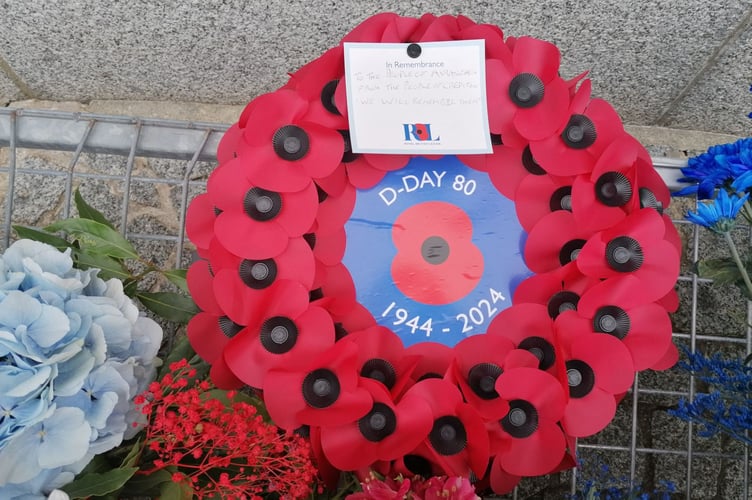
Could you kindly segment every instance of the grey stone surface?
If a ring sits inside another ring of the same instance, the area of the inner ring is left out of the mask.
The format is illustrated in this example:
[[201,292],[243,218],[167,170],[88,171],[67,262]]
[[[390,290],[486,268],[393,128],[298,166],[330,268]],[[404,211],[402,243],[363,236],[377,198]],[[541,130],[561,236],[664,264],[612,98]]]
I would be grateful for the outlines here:
[[747,115],[752,111],[752,94],[749,89],[752,82],[749,70],[752,66],[752,26],[749,26],[721,57],[710,72],[706,74],[678,105],[675,111],[667,116],[664,125],[676,128],[703,130],[722,130],[741,135],[749,135],[752,130],[752,122]]
[[24,96],[22,94],[13,82],[0,70],[0,106],[3,106],[12,101],[18,100]]
[[[650,124],[700,69],[750,6],[746,0],[720,0],[711,4],[703,0],[634,0],[616,3],[609,0],[507,1],[472,1],[419,0],[379,2],[357,0],[350,2],[257,1],[229,0],[221,2],[170,1],[97,2],[90,0],[58,2],[7,0],[0,5],[0,52],[7,54],[8,61],[39,97],[58,100],[125,99],[174,100],[243,104],[258,94],[275,89],[285,81],[286,74],[321,54],[358,23],[374,13],[390,10],[415,17],[425,12],[464,14],[479,22],[498,24],[510,35],[531,35],[556,42],[563,53],[562,74],[568,77],[590,68],[596,95],[609,99],[629,123]],[[725,88],[744,84],[742,66],[727,66],[724,71],[713,70]],[[739,133],[738,123],[711,114],[700,128]],[[706,106],[706,99],[689,98],[682,105],[696,114]],[[729,115],[742,113],[734,99],[728,102]]]

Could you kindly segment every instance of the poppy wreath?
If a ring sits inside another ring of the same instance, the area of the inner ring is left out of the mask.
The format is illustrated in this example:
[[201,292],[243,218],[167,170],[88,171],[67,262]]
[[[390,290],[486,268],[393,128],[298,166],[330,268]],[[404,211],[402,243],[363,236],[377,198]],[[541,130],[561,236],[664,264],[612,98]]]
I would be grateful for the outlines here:
[[[283,429],[307,431],[323,477],[334,481],[339,471],[376,470],[384,474],[461,475],[504,494],[523,477],[541,475],[574,466],[574,438],[594,435],[611,422],[618,403],[639,370],[669,368],[677,359],[668,314],[679,306],[674,287],[679,270],[680,240],[665,211],[671,197],[644,148],[625,131],[618,115],[606,101],[591,97],[591,84],[584,74],[566,81],[559,74],[560,53],[554,44],[528,37],[505,38],[500,28],[463,17],[425,15],[418,19],[383,13],[368,19],[343,38],[342,42],[422,42],[481,39],[485,41],[487,101],[493,153],[462,156],[464,164],[487,175],[495,188],[513,202],[521,225],[527,233],[523,259],[533,274],[514,289],[511,306],[498,312],[484,334],[471,336],[451,347],[429,341],[405,347],[401,339],[358,302],[352,277],[342,261],[346,245],[345,228],[360,190],[372,188],[389,172],[405,167],[411,155],[357,154],[350,150],[342,43],[295,72],[281,89],[253,99],[223,138],[217,150],[218,166],[209,177],[206,192],[193,199],[186,220],[188,235],[201,258],[188,271],[188,285],[200,310],[186,331],[194,350],[211,365],[211,377],[220,388],[252,387],[262,395],[271,418]],[[426,212],[404,212],[402,222],[394,237],[399,250],[391,276],[417,276],[415,282],[400,280],[405,295],[427,293],[423,281],[435,268],[411,270],[406,256],[425,238]],[[484,264],[459,213],[457,226],[464,230],[458,258],[447,259],[434,283],[449,275],[466,275],[472,288]],[[453,217],[452,206],[437,200],[429,211]],[[425,301],[450,302],[439,284]]]

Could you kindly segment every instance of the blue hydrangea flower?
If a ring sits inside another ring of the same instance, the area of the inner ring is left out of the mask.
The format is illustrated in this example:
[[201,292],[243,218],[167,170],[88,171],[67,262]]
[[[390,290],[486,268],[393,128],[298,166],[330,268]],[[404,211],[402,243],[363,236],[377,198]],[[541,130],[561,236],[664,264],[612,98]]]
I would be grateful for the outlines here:
[[162,338],[161,327],[141,314],[135,304],[124,294],[121,281],[99,279],[97,269],[75,270],[69,251],[61,252],[46,244],[22,239],[12,245],[0,257],[0,499],[22,499],[43,498],[72,479],[95,455],[108,451],[134,435],[143,421],[132,400],[154,379],[159,361],[156,357]]
[[725,189],[720,189],[715,199],[711,202],[705,202],[698,204],[696,212],[689,211],[686,216],[686,219],[695,224],[706,227],[717,233],[728,233],[734,226],[736,217],[743,206],[749,198],[749,193],[741,197],[734,195],[729,195]]

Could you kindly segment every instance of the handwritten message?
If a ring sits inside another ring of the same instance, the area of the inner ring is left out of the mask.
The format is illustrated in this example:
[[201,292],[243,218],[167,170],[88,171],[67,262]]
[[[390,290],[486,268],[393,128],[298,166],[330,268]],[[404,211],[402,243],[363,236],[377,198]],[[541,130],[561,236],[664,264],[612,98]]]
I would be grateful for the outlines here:
[[488,124],[485,77],[484,40],[406,44],[345,43],[345,72],[349,122],[353,151],[358,153],[409,154],[476,154],[492,152]]

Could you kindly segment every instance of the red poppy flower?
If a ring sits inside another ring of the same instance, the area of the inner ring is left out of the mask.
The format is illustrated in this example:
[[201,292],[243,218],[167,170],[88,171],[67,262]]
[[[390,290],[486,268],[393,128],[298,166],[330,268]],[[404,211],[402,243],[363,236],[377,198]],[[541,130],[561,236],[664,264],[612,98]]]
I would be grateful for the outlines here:
[[666,351],[663,355],[660,360],[650,367],[653,370],[661,371],[666,370],[671,368],[678,362],[679,356],[678,350],[675,345],[671,343]]
[[571,209],[578,224],[585,229],[595,231],[612,226],[637,209],[647,207],[661,209],[670,202],[670,194],[659,174],[654,169],[647,151],[631,136],[625,135],[609,145],[598,160],[590,174],[579,176],[572,185]]
[[350,334],[348,333],[367,329],[376,325],[376,321],[371,313],[364,306],[357,302],[353,302],[346,311],[336,312],[329,311],[335,324],[335,333],[338,340]]
[[[237,377],[253,387],[263,387],[264,378],[268,370],[287,364],[294,364],[323,352],[335,342],[334,326],[330,315],[320,307],[308,305],[308,291],[298,283],[289,281],[280,281],[269,287],[268,292],[253,304],[246,304],[248,321],[247,326],[235,335],[224,350],[224,359]],[[216,287],[218,278],[214,280]]]
[[515,195],[515,209],[521,225],[528,232],[532,230],[536,223],[549,214],[556,211],[572,211],[572,204],[574,200],[572,192],[573,179],[569,177],[559,177],[547,175],[526,175],[520,182]]
[[334,171],[341,159],[344,149],[344,141],[338,132],[326,126],[305,119],[309,108],[308,101],[295,90],[284,89],[257,97],[245,114],[244,140],[240,146],[239,156],[247,162],[248,176],[257,185],[265,189],[277,191],[300,191],[310,184],[312,178],[325,177]]
[[392,263],[391,272],[394,283],[406,296],[425,304],[446,304],[454,302],[468,294],[477,284],[483,274],[483,255],[472,241],[472,222],[465,212],[454,205],[444,202],[424,202],[408,209],[398,217],[393,226],[392,237],[398,252]]
[[346,129],[348,125],[347,120],[339,111],[334,103],[334,93],[339,82],[344,79],[344,57],[342,44],[330,49],[318,58],[308,63],[291,75],[287,88],[297,91],[308,103],[308,108],[302,119],[307,122],[313,122],[327,127],[331,129]]
[[536,369],[523,367],[506,371],[496,380],[496,390],[502,398],[509,401],[510,409],[507,415],[497,422],[489,422],[488,427],[491,434],[492,453],[497,453],[498,465],[509,474],[520,476],[542,475],[550,472],[559,465],[566,452],[566,442],[565,437],[558,423],[563,416],[567,398],[559,381],[549,373]]
[[582,248],[577,259],[577,266],[583,274],[603,279],[630,274],[638,278],[634,283],[638,284],[633,293],[641,295],[645,301],[655,301],[666,295],[674,287],[679,271],[679,260],[676,248],[669,242],[664,239],[666,223],[661,215],[653,209],[641,209],[628,216],[620,223],[591,237]]
[[577,303],[585,290],[601,281],[596,278],[590,277],[582,274],[577,267],[575,261],[553,271],[532,276],[526,279],[518,285],[514,292],[513,304],[534,303],[547,306],[550,317],[555,318],[561,311],[577,307]]
[[458,16],[458,23],[459,31],[456,36],[456,39],[467,40],[484,40],[486,59],[499,59],[505,61],[511,61],[511,53],[509,48],[504,42],[504,35],[502,29],[497,26],[489,24],[477,24],[463,16]]
[[584,294],[579,302],[576,314],[561,314],[556,321],[558,331],[567,338],[574,338],[583,333],[604,333],[621,340],[629,351],[635,370],[644,370],[649,368],[662,358],[672,340],[672,323],[665,308],[656,303],[646,303],[641,295],[633,293],[638,285],[634,276],[625,276],[609,279],[593,287]]
[[359,348],[359,372],[362,377],[378,381],[394,395],[399,394],[407,381],[409,374],[405,369],[410,368],[416,363],[408,363],[409,359],[404,356],[405,352],[401,338],[388,328],[378,325],[362,330],[349,333],[343,341],[355,343]]
[[495,381],[504,370],[518,366],[538,367],[539,359],[529,351],[516,349],[514,343],[509,339],[504,337],[491,335],[475,335],[464,339],[454,346],[455,356],[450,379],[458,384],[466,401],[477,410],[484,419],[499,419],[508,412],[509,406],[507,401],[501,399],[495,389]]
[[[490,324],[486,335],[503,337],[511,340],[517,349],[528,351],[538,359],[537,368],[550,373],[564,381],[564,362],[558,347],[558,342],[555,336],[554,324],[550,315],[549,307],[538,304],[518,304],[510,308],[500,311]],[[563,309],[577,306],[564,302],[559,306]],[[516,366],[524,366],[524,363],[518,362]]]
[[493,491],[497,494],[503,495],[512,492],[521,480],[521,477],[509,473],[502,468],[501,461],[498,456],[493,458],[490,474],[490,485]]
[[512,130],[528,140],[541,140],[555,133],[566,122],[570,101],[568,88],[566,82],[558,76],[560,55],[557,47],[551,43],[529,37],[522,37],[515,40],[511,50],[511,60],[491,59],[486,60],[486,75],[490,132],[501,134],[506,144],[512,144],[506,138]]
[[322,307],[332,314],[340,316],[348,313],[352,308],[356,301],[356,296],[355,285],[347,268],[344,264],[340,263],[336,265],[327,267],[324,274],[324,278],[319,287],[311,291],[310,296],[313,303]]
[[213,276],[209,262],[205,260],[198,260],[191,264],[186,274],[186,282],[190,293],[193,300],[202,311],[218,314],[224,313],[216,300],[213,290]]
[[626,134],[618,115],[611,105],[601,99],[592,99],[581,111],[576,108],[581,105],[578,98],[584,92],[589,95],[589,82],[585,81],[573,100],[569,120],[563,128],[557,129],[557,133],[531,142],[531,151],[536,160],[549,174],[563,176],[585,174],[592,170],[597,160],[609,145]]
[[378,460],[387,461],[399,458],[410,452],[427,437],[434,423],[430,404],[419,396],[407,394],[395,404],[384,386],[374,381],[366,379],[361,382],[361,386],[371,394],[373,401],[370,411],[359,420],[338,426],[327,425],[321,429],[321,437],[322,447],[329,461],[341,470],[352,470],[368,466]]
[[198,254],[205,259],[208,255],[208,250],[215,237],[214,224],[218,215],[215,212],[215,207],[208,194],[204,193],[195,197],[189,205],[186,214],[186,235],[195,246]]
[[482,418],[471,406],[463,402],[462,395],[454,384],[442,379],[425,379],[415,384],[405,393],[404,398],[417,396],[429,403],[433,415],[432,427],[425,443],[429,447],[435,461],[440,464],[446,474],[453,476],[468,476],[471,471],[480,477],[484,475],[490,457],[488,436]]
[[630,354],[622,342],[613,336],[582,332],[578,335],[562,337],[562,346],[566,361],[567,378],[569,387],[569,396],[562,420],[562,425],[567,434],[577,437],[590,436],[605,428],[615,415],[616,407],[615,395],[626,391],[632,384],[635,372]]
[[359,377],[357,367],[357,347],[351,343],[339,342],[322,353],[292,365],[282,366],[267,373],[264,385],[264,402],[271,418],[281,429],[292,430],[302,425],[321,426],[334,426],[356,421],[367,414],[372,408],[372,397],[368,391],[359,386]]
[[218,144],[216,156],[219,164],[227,163],[238,156],[238,152],[242,147],[243,131],[239,124],[235,123],[224,133]]
[[525,262],[528,268],[537,273],[542,273],[554,270],[576,260],[582,248],[592,233],[583,229],[575,220],[571,212],[563,210],[559,210],[546,215],[535,225],[529,233],[525,244],[524,255]]
[[264,189],[250,181],[248,168],[243,160],[237,159],[219,167],[210,175],[207,185],[207,191],[214,206],[221,210],[214,224],[216,238],[233,254],[249,259],[264,259],[273,257],[283,252],[287,246],[290,238],[299,237],[311,228],[316,215],[318,203],[315,185],[311,183],[300,192],[278,192]]
[[448,371],[454,358],[454,353],[453,349],[443,344],[436,342],[421,342],[405,348],[405,357],[415,357],[417,363],[411,374],[411,379],[416,382],[429,378],[444,378]]

